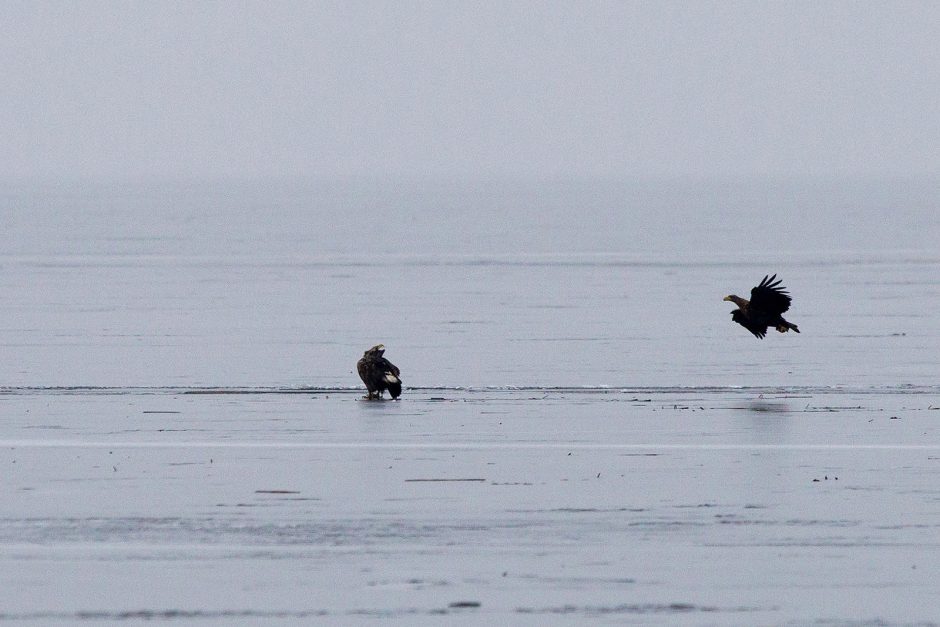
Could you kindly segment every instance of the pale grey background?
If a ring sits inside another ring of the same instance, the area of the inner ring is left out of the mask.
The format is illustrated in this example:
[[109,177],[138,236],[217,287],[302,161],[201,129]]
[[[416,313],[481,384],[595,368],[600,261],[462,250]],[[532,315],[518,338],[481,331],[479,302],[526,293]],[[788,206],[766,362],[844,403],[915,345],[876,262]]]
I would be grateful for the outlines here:
[[487,2],[7,2],[0,12],[0,82],[5,90],[0,103],[0,173],[7,179],[269,177],[623,178],[628,177],[915,177],[935,174],[940,140],[940,4],[927,2],[846,2],[842,3],[696,2]]

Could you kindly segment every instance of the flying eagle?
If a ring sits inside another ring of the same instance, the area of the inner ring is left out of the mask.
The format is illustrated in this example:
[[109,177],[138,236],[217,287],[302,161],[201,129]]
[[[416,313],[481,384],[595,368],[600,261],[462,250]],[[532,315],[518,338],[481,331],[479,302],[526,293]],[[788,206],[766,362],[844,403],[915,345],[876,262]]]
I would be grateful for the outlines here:
[[782,280],[776,280],[776,274],[772,276],[765,276],[761,283],[751,290],[751,301],[746,300],[735,295],[726,296],[723,300],[735,303],[739,308],[731,312],[732,320],[742,325],[758,338],[763,339],[769,326],[775,327],[779,332],[784,333],[791,329],[799,333],[798,327],[784,319],[781,314],[790,309],[791,297],[780,284]]
[[384,390],[388,390],[393,399],[397,399],[401,395],[402,383],[399,377],[401,370],[382,356],[385,350],[384,344],[379,344],[365,351],[362,358],[357,362],[357,370],[360,377],[368,389],[367,399],[382,399]]

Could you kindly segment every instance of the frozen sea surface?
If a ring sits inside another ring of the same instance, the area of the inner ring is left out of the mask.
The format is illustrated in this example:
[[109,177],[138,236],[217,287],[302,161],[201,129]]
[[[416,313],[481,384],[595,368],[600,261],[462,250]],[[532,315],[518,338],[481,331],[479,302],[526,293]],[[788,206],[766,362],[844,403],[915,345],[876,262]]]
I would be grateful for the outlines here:
[[409,389],[401,402],[367,402],[351,390],[7,389],[0,399],[3,415],[4,512],[0,518],[0,620],[244,619],[321,619],[346,624],[371,618],[394,619],[404,624],[437,623],[443,613],[476,623],[549,622],[764,624],[827,622],[925,623],[937,620],[940,569],[940,388],[560,389]]
[[[938,624],[940,589],[940,254],[936,185],[503,185],[195,186],[9,188],[0,198],[6,242],[0,272],[0,463],[4,466],[0,520],[0,622],[333,622],[463,623]],[[745,294],[764,274],[778,272],[795,297],[789,317],[804,332],[756,339],[730,321],[727,293]],[[354,365],[362,350],[381,341],[402,371],[407,390],[398,402],[362,402]]]

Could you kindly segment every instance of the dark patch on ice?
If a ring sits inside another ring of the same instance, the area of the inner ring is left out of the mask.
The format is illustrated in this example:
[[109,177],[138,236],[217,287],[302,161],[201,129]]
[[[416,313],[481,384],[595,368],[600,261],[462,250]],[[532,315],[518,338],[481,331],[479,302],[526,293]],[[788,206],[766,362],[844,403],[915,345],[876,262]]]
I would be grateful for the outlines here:
[[785,413],[790,411],[789,405],[785,403],[780,403],[764,401],[756,401],[751,403],[747,408],[749,411],[756,412],[779,413]]
[[390,588],[401,588],[406,586],[416,590],[422,590],[437,587],[447,587],[453,584],[447,580],[426,580],[418,578],[412,578],[403,581],[387,580],[373,580],[366,583],[367,587]]
[[781,522],[787,526],[810,527],[814,527],[818,526],[842,528],[855,527],[859,526],[860,522],[851,520],[839,519],[828,520],[822,519],[789,519]]
[[619,508],[556,508],[542,511],[546,512],[563,513],[609,513],[626,512],[637,513],[647,511],[643,508],[633,508],[621,507]]
[[478,601],[457,601],[444,608],[401,608],[381,609],[365,608],[334,612],[324,609],[276,610],[237,609],[219,610],[147,609],[120,611],[92,610],[71,612],[43,611],[16,613],[0,613],[0,621],[12,621],[16,622],[31,621],[97,622],[108,621],[179,621],[233,619],[307,619],[331,616],[389,618],[426,615],[431,616],[448,614],[451,609],[459,611],[481,607]]
[[[534,580],[542,582],[562,584],[566,586],[574,585],[621,584],[635,584],[637,580],[632,578],[612,577],[584,577],[580,576],[564,577],[535,574],[525,574],[517,575],[516,578],[528,580]],[[508,573],[504,573],[503,577],[508,576]]]
[[477,601],[456,601],[448,604],[448,608],[455,609],[473,608],[477,608],[481,607],[481,603]]
[[734,515],[716,515],[716,523],[724,525],[751,526],[764,525],[776,525],[780,524],[779,521],[743,518],[738,517]]
[[649,603],[645,604],[622,604],[610,606],[585,606],[569,605],[545,607],[541,608],[523,607],[516,608],[514,612],[522,614],[576,614],[597,615],[634,614],[638,615],[657,614],[721,613],[735,613],[765,611],[761,608],[749,607],[736,607],[724,608],[716,606],[699,605],[688,603],[678,603],[662,604]]
[[255,494],[298,494],[301,492],[293,490],[275,489],[263,489],[261,490],[255,490]]
[[[36,518],[20,519],[0,518],[0,543],[67,544],[75,543],[128,542],[204,544],[217,546],[248,545],[259,547],[278,545],[301,547],[364,545],[376,543],[423,541],[432,543],[475,542],[476,535],[527,526],[503,521],[439,524],[379,519],[361,519],[273,523],[249,522],[244,519],[218,516],[205,516],[197,518]],[[260,509],[280,506],[276,500],[262,503],[217,503],[217,508]]]

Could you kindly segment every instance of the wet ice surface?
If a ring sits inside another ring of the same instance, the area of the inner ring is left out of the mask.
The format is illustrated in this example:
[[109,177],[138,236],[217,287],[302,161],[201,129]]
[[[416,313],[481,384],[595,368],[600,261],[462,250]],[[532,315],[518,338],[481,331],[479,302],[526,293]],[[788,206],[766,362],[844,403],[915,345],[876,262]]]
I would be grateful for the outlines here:
[[421,623],[447,612],[490,622],[565,616],[609,622],[720,623],[763,624],[812,620],[914,622],[935,620],[940,561],[940,389],[701,389],[409,390],[402,402],[367,402],[348,390],[221,391],[197,390],[5,390],[2,442],[6,492],[0,527],[3,618],[125,619],[151,616],[185,619],[331,618],[340,623],[367,616]]
[[[11,243],[1,259],[0,459],[4,500],[0,520],[0,620],[119,622],[145,620],[244,622],[312,619],[340,624],[380,619],[406,624],[448,622],[746,624],[940,621],[940,443],[938,214],[912,192],[893,196],[792,193],[797,210],[789,228],[769,233],[747,203],[785,204],[783,194],[749,192],[722,215],[719,196],[697,191],[699,207],[674,220],[667,197],[552,193],[434,194],[386,199],[380,194],[210,194],[187,190],[165,197],[152,191],[135,194],[13,193],[4,198]],[[730,321],[727,293],[744,295],[767,272],[778,272],[795,297],[789,317],[804,332],[756,339]],[[354,365],[362,350],[383,341],[407,384],[400,402],[362,402]],[[363,217],[335,213],[345,203],[375,218],[393,204],[397,213],[383,236],[362,228]]]

